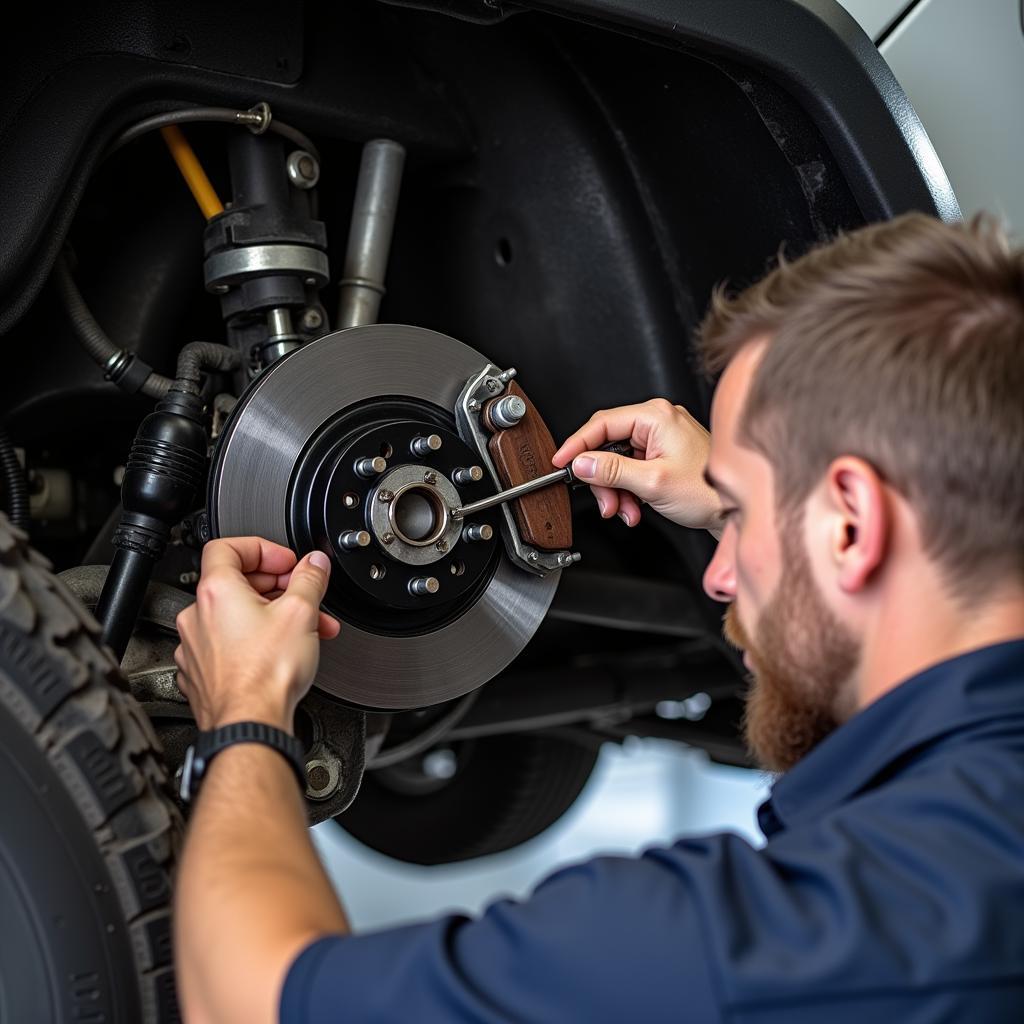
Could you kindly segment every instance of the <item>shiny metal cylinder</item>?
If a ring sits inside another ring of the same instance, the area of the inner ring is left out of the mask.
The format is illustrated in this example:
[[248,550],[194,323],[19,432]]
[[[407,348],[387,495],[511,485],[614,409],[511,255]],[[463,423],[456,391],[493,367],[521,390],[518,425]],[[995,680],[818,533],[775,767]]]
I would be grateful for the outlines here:
[[408,585],[409,593],[415,596],[424,596],[436,594],[439,589],[439,581],[434,577],[418,577],[411,580]]
[[466,526],[463,530],[462,535],[462,539],[469,542],[484,541],[490,541],[494,534],[493,527],[488,524],[472,524]]
[[365,530],[349,530],[339,535],[339,545],[346,550],[354,550],[368,546],[371,542],[372,538],[369,532]]
[[435,433],[425,437],[417,437],[412,441],[410,446],[412,454],[418,457],[426,457],[442,448],[442,438]]
[[453,482],[457,485],[465,485],[478,482],[483,479],[483,469],[479,466],[473,466],[469,467],[456,469],[452,474]]
[[378,139],[367,142],[363,150],[340,289],[338,319],[338,328],[346,328],[376,323],[381,299],[385,291],[384,282],[392,238],[405,155],[404,147],[392,140]]
[[517,425],[526,414],[527,408],[524,400],[516,395],[508,395],[496,401],[490,408],[490,416],[493,423],[504,429],[509,429]]
[[380,456],[369,458],[362,458],[357,460],[354,466],[355,473],[365,479],[371,479],[378,476],[386,470],[388,465],[386,459]]

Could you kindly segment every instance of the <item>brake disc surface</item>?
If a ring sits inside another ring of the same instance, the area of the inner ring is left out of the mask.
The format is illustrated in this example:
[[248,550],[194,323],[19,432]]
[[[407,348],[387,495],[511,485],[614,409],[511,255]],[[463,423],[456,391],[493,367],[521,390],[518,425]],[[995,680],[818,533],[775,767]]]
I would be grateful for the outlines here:
[[[466,380],[490,361],[471,348],[445,335],[412,326],[380,324],[349,329],[326,336],[288,355],[253,383],[236,405],[215,452],[209,495],[210,522],[213,536],[257,535],[291,547],[289,510],[298,465],[324,427],[345,410],[368,403],[410,401],[452,420],[452,409]],[[495,676],[522,650],[541,622],[554,595],[560,572],[538,577],[514,568],[502,550],[485,588],[438,626],[403,636],[342,621],[340,638],[322,644],[316,687],[355,705],[388,710],[426,706],[459,697]],[[416,460],[399,456],[390,463],[393,468]]]

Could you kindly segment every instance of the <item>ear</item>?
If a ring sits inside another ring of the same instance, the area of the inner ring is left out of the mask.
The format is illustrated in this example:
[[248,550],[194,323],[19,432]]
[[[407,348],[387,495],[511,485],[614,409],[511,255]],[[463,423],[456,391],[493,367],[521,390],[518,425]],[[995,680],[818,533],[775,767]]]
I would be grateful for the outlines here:
[[830,540],[832,557],[837,568],[837,581],[841,589],[848,594],[857,593],[867,585],[884,560],[891,537],[892,521],[891,511],[884,485],[877,471],[863,459],[851,456],[843,456],[831,462],[826,475],[827,498],[835,524],[834,532]]

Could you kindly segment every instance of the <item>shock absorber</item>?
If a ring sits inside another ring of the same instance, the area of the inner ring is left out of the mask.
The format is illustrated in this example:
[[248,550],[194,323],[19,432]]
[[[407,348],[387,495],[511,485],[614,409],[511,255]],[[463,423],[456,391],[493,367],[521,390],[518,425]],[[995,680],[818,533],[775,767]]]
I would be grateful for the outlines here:
[[329,279],[325,225],[314,217],[314,188],[320,175],[317,155],[298,149],[286,155],[280,138],[237,131],[228,144],[233,199],[230,208],[209,220],[204,237],[204,276],[207,290],[219,297],[230,344],[242,352],[253,375],[307,340],[330,330],[318,293]]

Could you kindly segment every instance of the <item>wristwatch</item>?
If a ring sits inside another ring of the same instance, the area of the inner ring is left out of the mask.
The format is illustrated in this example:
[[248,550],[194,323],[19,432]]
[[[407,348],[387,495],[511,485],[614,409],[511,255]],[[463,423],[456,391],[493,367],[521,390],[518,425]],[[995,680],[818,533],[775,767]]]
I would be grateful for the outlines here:
[[306,778],[304,760],[304,747],[301,741],[284,731],[264,723],[249,721],[242,721],[199,733],[195,743],[188,747],[184,760],[179,793],[183,802],[188,803],[194,800],[198,792],[201,781],[214,757],[229,746],[240,743],[257,743],[267,746],[281,754],[293,769],[302,792],[306,790]]

